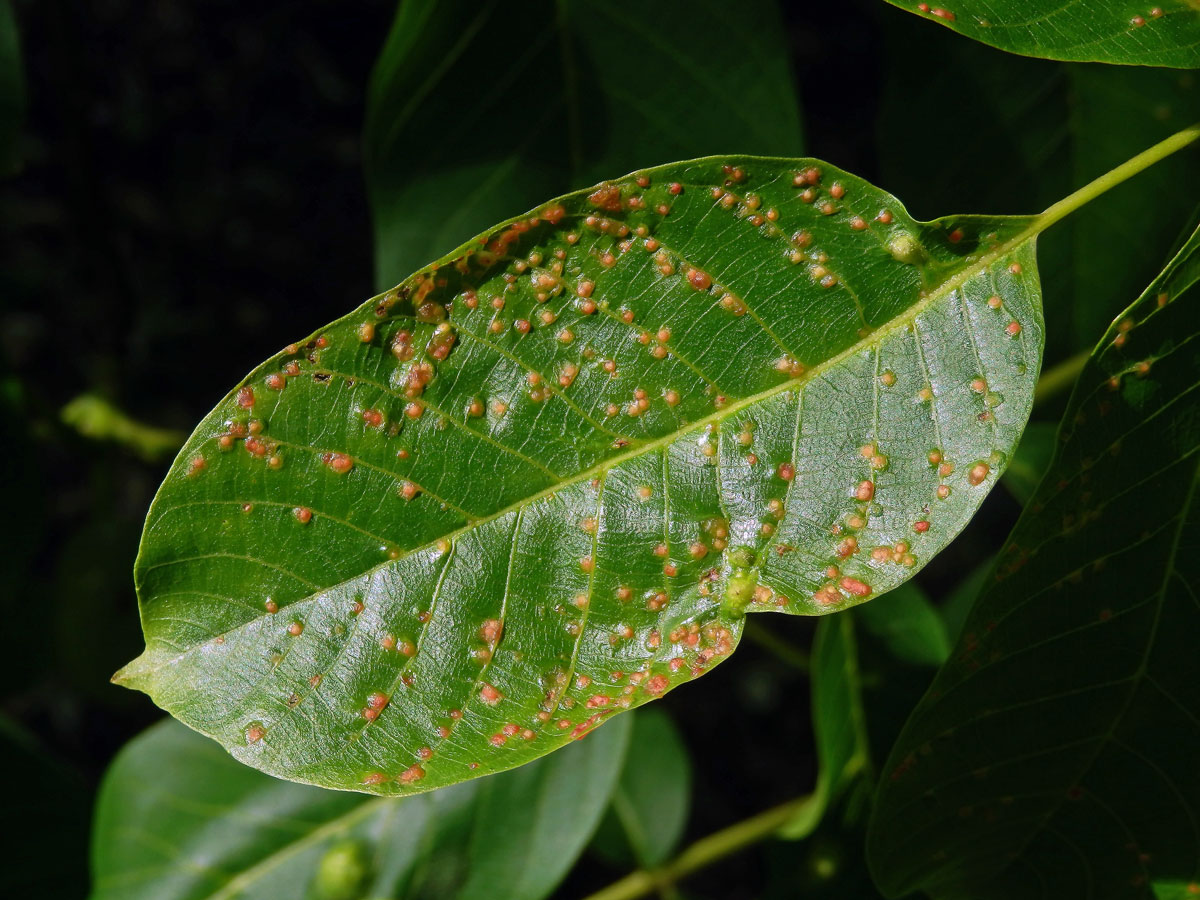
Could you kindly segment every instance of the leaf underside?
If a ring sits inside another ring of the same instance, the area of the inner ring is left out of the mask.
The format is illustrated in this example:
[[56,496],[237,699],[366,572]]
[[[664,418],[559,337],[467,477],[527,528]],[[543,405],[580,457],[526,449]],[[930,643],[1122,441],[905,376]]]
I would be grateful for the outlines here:
[[150,511],[135,573],[148,649],[116,677],[265,772],[325,786],[401,795],[522,764],[706,671],[734,650],[746,608],[812,615],[843,609],[904,582],[963,527],[1001,472],[1028,417],[1042,346],[1041,308],[1030,219],[962,217],[918,224],[890,195],[818,161],[741,157],[674,163],[562,198],[496,228],[259,367],[202,422],[177,459]]
[[946,6],[908,0],[886,0],[893,5],[938,22],[966,36],[1010,52],[1049,59],[1184,68],[1200,68],[1200,4],[1195,0],[1164,0],[1158,3],[1144,3],[1137,0],[990,0],[947,0]]
[[1200,419],[1196,398],[1200,383],[1200,235],[1198,231],[1144,295],[1114,322],[1080,376],[1065,414],[1055,457],[968,617],[957,646],[895,745],[881,783],[868,842],[873,874],[889,897],[920,890],[936,898],[1144,898],[1163,887],[1162,897],[1200,893],[1200,720],[1200,658],[1194,646],[1200,627],[1200,501]]

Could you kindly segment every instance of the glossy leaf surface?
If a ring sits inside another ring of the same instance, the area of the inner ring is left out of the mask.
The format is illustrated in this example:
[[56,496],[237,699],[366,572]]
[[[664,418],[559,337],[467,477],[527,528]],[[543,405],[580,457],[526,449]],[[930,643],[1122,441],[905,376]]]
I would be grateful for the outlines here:
[[1187,68],[1200,67],[1200,9],[1195,0],[1164,0],[1156,5],[1127,0],[952,0],[945,7],[912,0],[886,0],[892,4],[943,25],[963,35],[1010,52],[1042,58],[1119,64]]
[[[734,14],[719,5],[673,0],[621,5],[603,0],[523,0],[520,15],[496,0],[404,0],[372,74],[364,138],[365,166],[374,220],[377,284],[382,290],[496,222],[546,199],[640,167],[720,153],[800,155],[804,150],[793,81],[776,0],[742,0]],[[535,83],[534,100],[525,96]]]
[[1200,738],[1200,657],[1193,646],[1200,629],[1197,477],[1200,458],[1200,289],[1199,231],[1144,295],[1116,321],[1096,349],[1074,389],[1053,463],[1006,545],[991,578],[971,611],[953,655],[912,715],[894,749],[878,794],[869,847],[874,874],[889,897],[921,889],[936,898],[1128,898],[1149,896],[1151,883],[1190,883],[1194,892],[1200,863],[1200,773],[1195,764]]
[[622,765],[629,729],[624,720],[589,741],[515,772],[418,797],[393,799],[327,791],[273,779],[237,763],[216,745],[171,721],[158,724],[130,743],[109,769],[100,792],[92,841],[93,900],[247,900],[286,897],[339,900],[363,897],[537,899],[548,895],[574,863],[603,812]]
[[709,158],[649,170],[553,201],[492,231],[259,367],[202,422],[177,459],[149,514],[136,572],[147,651],[116,676],[257,768],[308,783],[389,793],[422,791],[526,762],[587,733],[613,713],[654,699],[724,660],[736,645],[746,608],[814,615],[845,608],[900,584],[955,537],[999,476],[1028,416],[1043,339],[1031,220],[963,217],[918,224],[895,199],[853,176],[812,160]]
[[[915,215],[937,215],[949,208],[966,208],[988,213],[1015,213],[1044,208],[1158,141],[1200,120],[1200,79],[1188,71],[1065,63],[1021,57],[976,44],[882,4],[879,9],[888,66],[898,68],[922,61],[913,78],[889,80],[881,100],[878,149],[881,185],[904,198]],[[1081,208],[1040,237],[1038,249],[1047,322],[1047,364],[1093,346],[1097,336],[1159,272],[1171,255],[1168,251],[1200,199],[1200,150],[1194,147],[1167,158]],[[955,116],[945,116],[946,71],[954,72]],[[1118,252],[1096,253],[1096,246],[1120,248]]]

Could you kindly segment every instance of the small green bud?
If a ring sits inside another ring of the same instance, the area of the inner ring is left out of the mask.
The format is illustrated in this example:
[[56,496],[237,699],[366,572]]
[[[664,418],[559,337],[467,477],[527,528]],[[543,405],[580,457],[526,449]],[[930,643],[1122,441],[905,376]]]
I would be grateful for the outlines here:
[[897,261],[912,265],[921,265],[926,259],[926,255],[922,246],[914,236],[907,232],[901,231],[894,235],[887,244],[888,251]]

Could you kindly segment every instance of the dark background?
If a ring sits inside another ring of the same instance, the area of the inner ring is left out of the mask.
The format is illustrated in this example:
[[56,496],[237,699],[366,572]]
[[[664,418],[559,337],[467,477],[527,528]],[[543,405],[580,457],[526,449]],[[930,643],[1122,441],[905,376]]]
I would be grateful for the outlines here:
[[[118,0],[73,3],[46,0],[17,4],[28,91],[22,170],[0,183],[0,359],[3,444],[0,585],[6,658],[0,712],[35,735],[41,750],[78,774],[51,816],[60,831],[55,885],[65,897],[86,891],[84,833],[95,786],[122,743],[162,715],[145,697],[108,684],[111,673],[142,650],[131,572],[143,517],[170,456],[147,461],[120,444],[89,439],[60,421],[62,407],[84,391],[103,396],[135,420],[186,432],[243,374],[293,336],[309,332],[372,295],[371,225],[361,167],[361,132],[368,75],[396,8],[393,0],[353,2]],[[722,667],[700,687],[676,692],[663,703],[686,733],[697,771],[689,840],[812,788],[814,771],[806,678],[748,640],[736,666]],[[815,3],[784,3],[810,153],[877,181],[875,114],[885,82],[879,2],[842,2],[828,18]],[[722,897],[759,896],[778,874],[793,879],[811,851],[807,845],[783,845],[731,858],[703,876],[705,894]],[[978,559],[1003,539],[1016,514],[1014,501],[997,491],[977,525],[957,544],[960,558]],[[585,859],[563,889],[564,897],[595,889],[623,873]],[[813,623],[776,617],[770,628],[799,645],[807,645]],[[962,573],[939,561],[922,575],[928,587],[948,586]],[[822,852],[847,853],[833,833],[816,842]]]

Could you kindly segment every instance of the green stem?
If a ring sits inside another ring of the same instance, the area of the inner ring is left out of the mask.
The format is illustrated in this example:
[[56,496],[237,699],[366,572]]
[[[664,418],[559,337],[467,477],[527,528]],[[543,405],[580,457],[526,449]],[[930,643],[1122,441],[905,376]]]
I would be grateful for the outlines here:
[[[1172,154],[1200,139],[1200,122],[1176,133],[1135,156],[1052,205],[1036,218],[1027,233],[1038,234],[1102,194]],[[1083,351],[1044,372],[1035,389],[1034,405],[1043,403],[1071,388],[1090,355],[1090,351]]]
[[1084,350],[1043,372],[1035,388],[1034,395],[1034,405],[1038,406],[1071,389],[1090,356],[1092,351]]
[[1039,233],[1112,188],[1200,138],[1200,122],[1180,131],[1130,159],[1047,208],[1036,220],[1030,230],[1034,233]]
[[806,794],[758,814],[699,840],[686,849],[672,861],[654,870],[638,870],[590,896],[585,900],[633,900],[669,887],[689,875],[772,835],[795,815],[810,799]]

